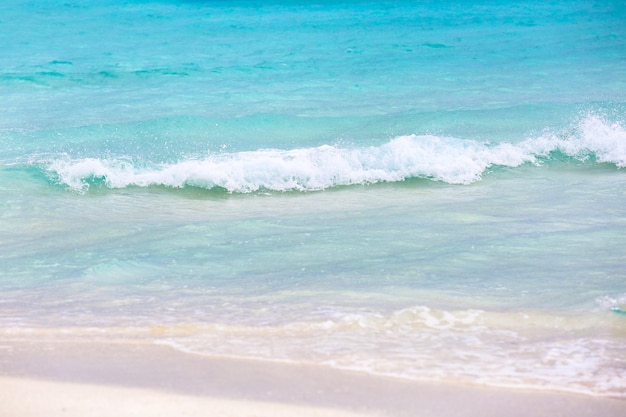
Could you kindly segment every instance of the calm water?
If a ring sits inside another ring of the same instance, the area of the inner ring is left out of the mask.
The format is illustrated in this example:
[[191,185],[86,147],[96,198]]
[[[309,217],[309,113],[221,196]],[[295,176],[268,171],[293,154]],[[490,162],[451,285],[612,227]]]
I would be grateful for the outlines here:
[[188,352],[318,364],[404,378],[576,392],[594,395],[626,397],[626,125],[626,7],[620,2],[370,1],[125,1],[26,2],[6,0],[0,12],[0,338],[146,339]]

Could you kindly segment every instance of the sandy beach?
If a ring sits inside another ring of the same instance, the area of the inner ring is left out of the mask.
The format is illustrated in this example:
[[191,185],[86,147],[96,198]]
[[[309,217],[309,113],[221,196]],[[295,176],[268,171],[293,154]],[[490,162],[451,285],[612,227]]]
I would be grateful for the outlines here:
[[0,4],[0,376],[0,417],[626,417],[626,1],[395,1],[105,0],[41,1],[3,0]]
[[313,366],[206,357],[183,353],[167,347],[141,343],[120,343],[3,341],[0,345],[0,413],[3,417],[58,416],[205,416],[438,416],[444,417],[497,415],[518,416],[592,416],[615,417],[623,415],[626,403],[620,399],[598,398],[559,393],[512,390],[444,384],[433,384],[392,379]]

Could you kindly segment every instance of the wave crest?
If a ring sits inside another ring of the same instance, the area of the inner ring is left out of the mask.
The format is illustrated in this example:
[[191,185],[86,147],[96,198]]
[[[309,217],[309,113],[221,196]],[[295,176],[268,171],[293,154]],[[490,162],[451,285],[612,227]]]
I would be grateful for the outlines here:
[[415,135],[399,136],[380,146],[345,148],[328,145],[288,150],[264,149],[254,151],[212,154],[200,159],[187,159],[172,163],[153,164],[124,158],[107,158],[59,159],[49,162],[48,170],[57,181],[77,191],[85,192],[92,183],[101,181],[110,188],[162,186],[173,187],[194,186],[208,189],[221,188],[230,192],[247,193],[261,190],[284,191],[312,191],[347,185],[402,181],[411,178],[423,178],[454,184],[469,184],[479,180],[489,168],[495,166],[516,167],[526,163],[537,164],[555,152],[582,161],[595,157],[598,162],[612,163],[619,167],[626,167],[626,129],[618,123],[611,124],[596,116],[589,116],[567,135],[547,134],[517,143],[488,144],[476,141],[430,135]]

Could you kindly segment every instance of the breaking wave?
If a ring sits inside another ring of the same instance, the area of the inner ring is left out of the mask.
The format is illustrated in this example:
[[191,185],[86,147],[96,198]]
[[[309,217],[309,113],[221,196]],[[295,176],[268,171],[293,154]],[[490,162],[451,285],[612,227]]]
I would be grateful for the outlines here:
[[172,163],[154,163],[124,157],[102,158],[97,157],[76,159],[62,158],[45,162],[47,172],[56,181],[76,191],[85,192],[91,185],[99,183],[111,188],[162,186],[179,188],[189,186],[209,189],[220,188],[235,193],[249,193],[261,190],[278,191],[312,191],[347,185],[402,181],[414,178],[428,179],[453,184],[469,184],[479,180],[492,167],[515,167],[525,164],[540,164],[552,159],[571,158],[581,161],[591,160],[600,163],[609,163],[621,168],[626,167],[626,128],[618,123],[610,123],[597,116],[589,116],[581,121],[575,128],[565,134],[548,133],[516,143],[491,143],[432,135],[413,135],[399,136],[380,146],[360,147],[351,148],[327,145],[287,150],[269,149],[241,152],[209,154],[205,157],[185,159]]

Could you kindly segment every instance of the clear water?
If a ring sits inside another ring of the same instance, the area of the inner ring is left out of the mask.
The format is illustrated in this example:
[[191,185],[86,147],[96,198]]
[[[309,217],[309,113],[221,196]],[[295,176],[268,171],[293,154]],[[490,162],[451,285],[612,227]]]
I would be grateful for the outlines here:
[[626,397],[626,37],[626,8],[619,2],[439,2],[162,1],[21,2],[10,0],[0,7],[0,338],[28,337],[146,339],[188,352],[318,364],[404,378],[576,392],[603,396]]

